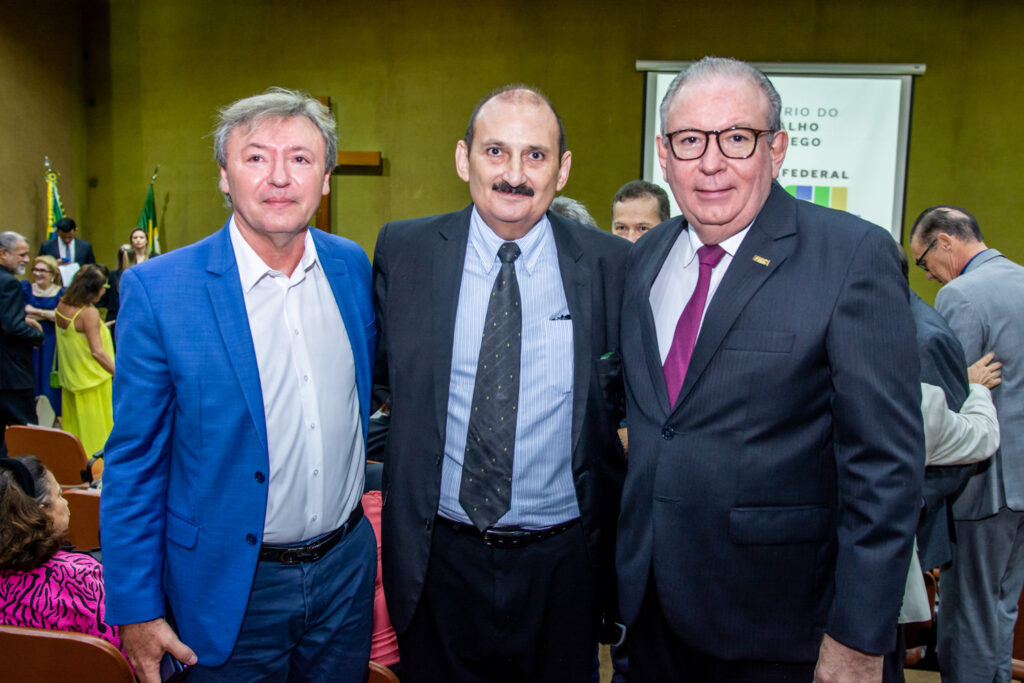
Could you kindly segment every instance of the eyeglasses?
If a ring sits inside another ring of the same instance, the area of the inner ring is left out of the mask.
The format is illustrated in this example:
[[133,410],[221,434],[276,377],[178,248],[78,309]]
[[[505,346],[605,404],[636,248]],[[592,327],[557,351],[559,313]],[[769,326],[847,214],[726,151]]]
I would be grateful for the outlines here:
[[50,274],[50,270],[47,268],[33,268],[31,272],[34,274]]
[[707,149],[709,136],[715,135],[719,149],[725,157],[733,159],[746,159],[754,154],[759,136],[766,133],[771,135],[778,131],[772,130],[761,130],[743,127],[732,127],[721,131],[705,131],[697,129],[681,129],[666,135],[666,139],[673,154],[679,161],[694,160],[703,156]]
[[928,246],[916,260],[915,258],[915,265],[920,268],[928,272],[928,267],[925,259],[929,252],[936,246],[937,242],[937,238],[932,240]]

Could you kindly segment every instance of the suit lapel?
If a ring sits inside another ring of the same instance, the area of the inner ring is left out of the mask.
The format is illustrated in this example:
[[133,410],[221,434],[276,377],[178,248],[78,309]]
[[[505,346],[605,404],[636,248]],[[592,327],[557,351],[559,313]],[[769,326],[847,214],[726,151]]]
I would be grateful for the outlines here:
[[262,446],[267,449],[266,422],[258,367],[236,263],[227,225],[219,232],[218,241],[213,244],[206,272],[212,274],[207,286],[217,325],[233,371],[239,384]]
[[433,349],[434,379],[434,402],[437,432],[443,439],[446,430],[447,412],[452,356],[457,307],[468,239],[469,221],[473,205],[453,215],[451,219],[439,227],[433,243],[430,284],[431,294],[430,323],[432,327],[431,341]]
[[796,202],[788,195],[781,197],[778,193],[786,194],[781,187],[773,183],[771,194],[740,246],[708,307],[694,350],[679,397],[672,414],[677,414],[741,312],[761,286],[781,265],[796,247],[795,218],[792,205],[786,200]]
[[[354,291],[347,265],[343,257],[335,254],[330,244],[318,229],[311,229],[311,235],[317,250],[318,258],[332,291],[346,330],[355,364],[358,394],[361,404],[371,387],[365,386],[369,380],[368,358],[365,353],[366,348],[362,319],[353,295]],[[363,433],[367,434],[368,424],[365,420],[368,411],[367,406],[361,406],[360,414],[363,421]]]
[[668,415],[668,397],[657,332],[653,311],[650,305],[650,294],[654,283],[670,251],[683,232],[685,221],[681,218],[676,218],[673,224],[667,225],[660,229],[656,236],[660,243],[653,248],[658,257],[648,260],[645,270],[638,274],[638,281],[644,284],[643,296],[638,303],[642,303],[642,345],[647,363],[652,390],[658,398],[652,405],[658,406],[658,414],[650,416],[662,423]]
[[571,226],[559,216],[549,212],[548,216],[551,223],[563,288],[573,327],[573,349],[574,371],[571,446],[574,459],[586,409],[588,389],[591,373],[589,369],[591,352],[591,301],[587,285],[588,279],[581,246],[572,234]]

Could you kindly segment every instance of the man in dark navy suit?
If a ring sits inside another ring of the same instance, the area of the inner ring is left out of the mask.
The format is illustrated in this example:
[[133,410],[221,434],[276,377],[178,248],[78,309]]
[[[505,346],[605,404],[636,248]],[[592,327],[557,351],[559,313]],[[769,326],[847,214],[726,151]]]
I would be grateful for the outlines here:
[[884,230],[852,216],[794,199],[775,182],[789,142],[780,122],[781,99],[763,73],[737,60],[705,58],[676,78],[662,104],[658,152],[665,177],[683,214],[640,239],[630,253],[621,324],[631,450],[616,544],[620,607],[630,632],[631,681],[878,681],[884,653],[895,649],[896,624],[919,515],[924,458],[917,351],[907,294],[892,237]]

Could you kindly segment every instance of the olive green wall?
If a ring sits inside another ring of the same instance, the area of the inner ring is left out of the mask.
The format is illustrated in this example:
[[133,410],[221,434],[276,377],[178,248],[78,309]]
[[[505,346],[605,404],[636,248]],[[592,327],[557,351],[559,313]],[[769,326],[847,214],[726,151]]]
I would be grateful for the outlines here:
[[[197,240],[223,223],[227,213],[216,187],[217,173],[208,136],[216,108],[274,84],[330,96],[340,125],[340,149],[381,151],[385,159],[383,176],[336,176],[332,181],[333,231],[353,238],[371,252],[377,229],[386,220],[452,210],[468,203],[468,192],[453,170],[454,145],[476,100],[491,88],[512,81],[525,81],[546,90],[561,111],[574,159],[566,194],[586,202],[604,228],[609,224],[609,201],[618,186],[640,174],[643,76],[634,69],[636,59],[692,59],[710,53],[757,61],[926,63],[928,72],[916,81],[907,193],[908,223],[924,206],[957,202],[976,213],[990,244],[1024,263],[1024,239],[1015,231],[1021,184],[1019,115],[1024,99],[1017,72],[1023,63],[1024,3],[1014,0],[790,0],[734,0],[730,3],[634,2],[524,0],[516,3],[379,0],[375,2],[271,2],[267,0],[90,0],[82,23],[87,42],[82,87],[85,100],[85,224],[101,260],[109,261],[137,218],[153,166],[160,163],[157,202],[167,248]],[[936,289],[915,273],[911,284],[929,300]],[[35,175],[19,185],[34,188]]]
[[44,157],[49,156],[53,168],[60,173],[59,187],[65,211],[71,215],[83,210],[85,145],[81,66],[82,36],[78,3],[68,0],[35,0],[30,2],[0,2],[0,141],[0,186],[3,190],[3,204],[0,231],[13,230],[29,238],[33,255],[46,233],[46,200]]

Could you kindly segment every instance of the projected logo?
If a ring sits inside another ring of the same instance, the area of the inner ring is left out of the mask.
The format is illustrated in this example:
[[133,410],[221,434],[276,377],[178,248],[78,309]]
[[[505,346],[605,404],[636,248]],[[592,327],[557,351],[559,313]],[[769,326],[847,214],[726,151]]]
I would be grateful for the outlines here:
[[803,200],[822,206],[845,211],[847,206],[848,187],[817,186],[805,185],[787,185],[784,189],[794,197]]

